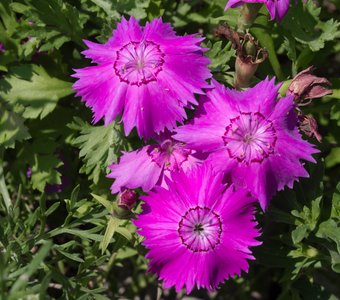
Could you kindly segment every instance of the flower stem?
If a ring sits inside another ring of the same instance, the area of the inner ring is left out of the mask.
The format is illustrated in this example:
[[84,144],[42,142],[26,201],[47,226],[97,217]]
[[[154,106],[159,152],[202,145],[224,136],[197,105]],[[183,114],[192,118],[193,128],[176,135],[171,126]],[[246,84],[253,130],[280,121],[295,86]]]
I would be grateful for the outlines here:
[[12,203],[10,197],[5,181],[3,167],[3,151],[4,150],[0,149],[0,192],[4,201],[5,206],[7,211],[7,213],[9,213],[12,206]]
[[242,7],[241,12],[242,16],[241,17],[238,21],[238,25],[237,26],[239,31],[245,31],[250,28],[254,21],[257,15],[260,8],[261,8],[261,4],[257,3],[245,3]]

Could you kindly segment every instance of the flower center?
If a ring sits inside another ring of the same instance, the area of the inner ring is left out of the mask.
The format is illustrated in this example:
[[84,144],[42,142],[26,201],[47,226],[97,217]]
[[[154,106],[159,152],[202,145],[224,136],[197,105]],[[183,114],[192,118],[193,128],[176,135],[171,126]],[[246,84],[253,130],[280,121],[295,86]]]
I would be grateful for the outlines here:
[[113,66],[116,74],[122,82],[126,82],[127,84],[140,86],[156,80],[157,74],[162,70],[162,66],[164,62],[164,55],[159,46],[151,41],[143,41],[139,42],[130,42],[117,51],[116,59]]
[[184,148],[181,143],[177,143],[170,139],[166,139],[162,144],[153,148],[149,153],[151,157],[153,162],[154,162],[160,167],[164,167],[165,170],[172,171],[176,171],[180,170],[182,164],[187,161],[188,157],[191,153],[191,150]]
[[219,215],[207,207],[196,206],[196,207],[191,208],[182,216],[180,221],[178,225],[178,233],[181,240],[182,244],[190,250],[194,252],[207,252],[214,249],[220,242],[222,231],[222,223]]
[[230,124],[226,128],[223,138],[226,147],[230,157],[236,159],[240,162],[248,164],[252,162],[262,162],[267,157],[274,152],[275,143],[277,139],[276,135],[276,131],[273,124],[270,120],[266,120],[264,116],[259,112],[251,113],[247,113],[241,112],[239,116],[230,120]]

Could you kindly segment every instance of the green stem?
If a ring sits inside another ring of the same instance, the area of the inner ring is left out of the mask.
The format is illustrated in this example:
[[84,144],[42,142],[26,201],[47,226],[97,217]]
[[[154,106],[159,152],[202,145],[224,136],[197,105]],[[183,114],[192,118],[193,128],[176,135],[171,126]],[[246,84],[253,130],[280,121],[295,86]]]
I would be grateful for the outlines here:
[[240,31],[244,32],[248,29],[250,28],[254,21],[262,4],[258,3],[246,3],[242,6],[241,11],[241,16],[239,20],[238,21],[237,29]]
[[7,213],[9,213],[12,206],[11,198],[10,197],[5,181],[3,167],[3,152],[4,152],[1,148],[0,151],[0,192],[3,198]]

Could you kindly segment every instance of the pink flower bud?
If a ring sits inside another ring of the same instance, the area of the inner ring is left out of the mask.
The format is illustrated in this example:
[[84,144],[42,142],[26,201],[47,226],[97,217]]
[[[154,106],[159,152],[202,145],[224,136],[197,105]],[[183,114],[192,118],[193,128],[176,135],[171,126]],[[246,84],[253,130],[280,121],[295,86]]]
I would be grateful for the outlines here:
[[287,95],[293,95],[296,101],[301,104],[304,99],[310,99],[322,97],[332,93],[332,90],[328,89],[331,84],[327,79],[322,77],[318,77],[312,74],[315,67],[311,66],[297,74],[293,79],[287,91]]
[[137,199],[137,195],[134,191],[127,189],[121,192],[120,192],[117,198],[117,204],[119,208],[124,208],[122,209],[130,210],[135,206]]

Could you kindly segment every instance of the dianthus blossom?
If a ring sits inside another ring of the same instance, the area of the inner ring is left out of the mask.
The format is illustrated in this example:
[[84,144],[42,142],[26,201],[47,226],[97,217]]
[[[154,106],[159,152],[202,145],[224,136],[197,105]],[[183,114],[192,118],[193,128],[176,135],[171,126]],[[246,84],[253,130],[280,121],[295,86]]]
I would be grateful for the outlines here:
[[111,172],[107,177],[116,179],[111,187],[111,191],[113,194],[118,192],[125,188],[133,189],[138,188],[142,188],[144,192],[147,192],[153,188],[156,184],[164,186],[166,184],[164,180],[165,177],[169,177],[173,171],[185,170],[194,165],[201,163],[201,158],[199,154],[192,150],[186,148],[184,144],[173,140],[169,134],[165,134],[160,136],[157,144],[148,145],[137,150],[123,153],[119,162],[110,166]]
[[167,179],[168,189],[158,186],[148,195],[143,197],[143,211],[135,222],[136,226],[140,228],[138,233],[146,238],[143,243],[149,250],[146,257],[150,260],[149,271],[155,273],[163,280],[165,289],[174,286],[177,292],[185,286],[187,293],[191,292],[195,285],[199,288],[205,288],[211,291],[217,288],[219,284],[230,277],[241,274],[242,270],[247,272],[249,267],[247,260],[255,259],[249,247],[261,244],[256,238],[260,235],[253,213],[253,198],[249,196],[245,190],[234,191],[232,186],[228,188],[222,183],[223,175],[214,173],[210,167],[203,165],[190,170],[186,173],[182,171],[173,173],[172,180]]
[[271,20],[278,19],[276,20],[281,21],[282,19],[286,14],[289,8],[290,0],[229,0],[225,8],[225,10],[229,8],[233,8],[237,7],[246,3],[264,3],[266,6],[268,10],[271,17]]
[[99,44],[84,40],[89,49],[81,52],[88,58],[99,65],[77,69],[73,76],[80,79],[72,86],[77,92],[77,96],[81,96],[86,105],[92,108],[94,115],[94,123],[104,117],[105,124],[112,122],[118,115],[122,115],[125,133],[127,136],[135,126],[139,136],[147,139],[167,128],[171,130],[176,126],[176,122],[182,122],[186,117],[185,107],[189,107],[197,103],[193,93],[202,94],[202,88],[207,87],[206,79],[210,78],[211,74],[207,66],[210,60],[202,55],[206,49],[199,46],[203,38],[199,38],[195,35],[177,36],[170,24],[162,22],[161,18],[148,22],[143,28],[132,16],[128,21],[123,17],[121,22],[113,32],[113,36],[104,44]]
[[208,162],[212,164],[215,169],[229,175],[236,186],[247,188],[259,200],[261,207],[265,209],[274,194],[286,186],[292,188],[294,182],[300,177],[309,177],[300,159],[315,162],[312,154],[318,152],[313,145],[302,139],[297,126],[297,117],[294,111],[294,102],[292,96],[287,96],[277,101],[279,85],[275,85],[274,80],[265,79],[254,87],[242,92],[225,88],[224,86],[215,81],[214,83],[215,88],[208,92],[206,97],[201,98],[201,105],[198,109],[197,114],[192,123],[178,128],[174,138],[187,143],[188,147],[202,151],[207,151],[211,153],[208,158]]

